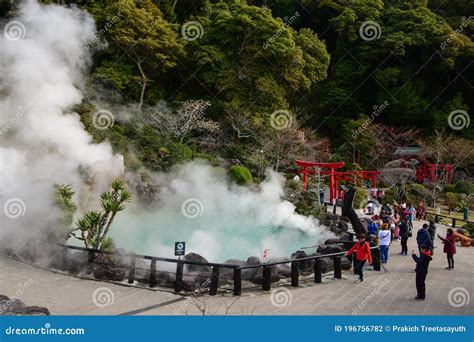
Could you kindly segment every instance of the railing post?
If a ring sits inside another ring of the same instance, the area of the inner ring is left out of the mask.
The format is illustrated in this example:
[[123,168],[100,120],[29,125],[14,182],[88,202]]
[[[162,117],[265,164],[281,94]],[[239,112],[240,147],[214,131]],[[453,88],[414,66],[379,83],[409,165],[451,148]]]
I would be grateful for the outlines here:
[[263,266],[263,273],[262,290],[265,291],[270,291],[271,287],[271,267],[269,266]]
[[156,287],[156,259],[151,259],[150,273],[149,278],[149,285],[151,288]]
[[437,213],[435,216],[435,223],[439,223],[439,216]]
[[220,272],[219,267],[215,266],[213,266],[212,269],[211,282],[209,291],[209,295],[213,296],[217,294],[218,285],[219,275]]
[[238,266],[237,268],[234,268],[234,295],[236,296],[240,296],[241,294],[242,283],[241,276],[241,270]]
[[94,251],[89,250],[88,253],[88,258],[86,268],[86,274],[91,274],[92,272],[92,265],[94,261],[94,257],[95,257]]
[[380,251],[380,250],[379,246],[378,248],[373,249],[372,251],[373,267],[374,271],[381,271]]
[[335,256],[333,261],[334,265],[334,278],[337,279],[341,279],[342,275],[341,261],[341,257],[339,256]]
[[319,258],[315,259],[314,268],[314,282],[317,283],[321,283],[322,281],[322,275],[321,260],[322,259]]
[[69,257],[68,252],[68,248],[66,247],[64,247],[61,252],[61,267],[63,271],[68,272],[68,261]]
[[356,272],[356,262],[355,253],[350,257],[352,257],[352,261],[353,273],[355,276]]
[[333,214],[336,214],[337,212],[337,207],[335,203],[333,206]]
[[452,228],[455,228],[456,226],[456,219],[454,218],[452,218]]
[[291,286],[293,287],[297,287],[299,284],[299,270],[297,265],[296,262],[291,262]]
[[130,257],[129,275],[128,279],[128,283],[131,284],[134,282],[135,273],[136,261],[136,256],[132,255]]
[[178,261],[177,264],[175,280],[174,288],[175,292],[179,292],[182,291],[183,287],[182,281],[183,275],[183,270],[184,266],[182,262]]

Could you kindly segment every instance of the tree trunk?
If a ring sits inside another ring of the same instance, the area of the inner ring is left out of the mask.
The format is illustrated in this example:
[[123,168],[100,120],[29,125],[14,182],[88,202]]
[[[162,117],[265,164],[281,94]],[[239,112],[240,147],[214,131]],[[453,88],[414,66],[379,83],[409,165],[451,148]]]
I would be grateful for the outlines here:
[[144,100],[144,96],[146,88],[148,84],[148,80],[142,68],[141,63],[142,62],[137,62],[137,65],[141,74],[143,80],[141,92],[140,96],[140,100],[138,108],[140,112],[142,109],[142,108]]

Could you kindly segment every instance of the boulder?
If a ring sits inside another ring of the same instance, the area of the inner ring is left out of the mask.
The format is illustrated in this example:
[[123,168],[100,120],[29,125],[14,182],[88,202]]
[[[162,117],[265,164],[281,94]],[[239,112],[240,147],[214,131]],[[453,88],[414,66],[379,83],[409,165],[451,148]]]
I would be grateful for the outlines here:
[[316,252],[323,255],[328,254],[339,253],[344,251],[342,246],[340,245],[333,244],[329,245],[319,246]]
[[338,228],[344,232],[347,232],[349,230],[349,226],[347,222],[342,220],[341,219],[338,223]]
[[122,281],[127,277],[128,271],[127,269],[120,267],[116,267],[105,265],[95,265],[93,268],[93,276],[98,279],[104,280],[117,281]]
[[49,310],[45,307],[33,306],[26,306],[25,303],[18,299],[10,299],[6,296],[0,295],[0,315],[22,316],[49,316],[50,314]]
[[260,265],[261,263],[260,258],[255,256],[252,256],[247,259],[247,264],[252,266],[255,265]]
[[[185,264],[184,271],[184,273],[200,274],[204,275],[210,275],[212,272],[212,268],[209,266],[205,266],[189,264]],[[200,255],[196,253],[189,253],[184,256],[183,260],[185,261],[189,261],[202,263],[207,264],[208,262],[205,258]]]
[[[312,273],[314,268],[314,260],[303,260],[305,261],[297,262],[296,264],[301,274],[305,275],[308,274]],[[308,255],[303,251],[299,250],[297,251],[291,255],[291,259],[293,260],[295,259],[299,259],[308,257]],[[291,271],[290,269],[290,273],[291,275]]]

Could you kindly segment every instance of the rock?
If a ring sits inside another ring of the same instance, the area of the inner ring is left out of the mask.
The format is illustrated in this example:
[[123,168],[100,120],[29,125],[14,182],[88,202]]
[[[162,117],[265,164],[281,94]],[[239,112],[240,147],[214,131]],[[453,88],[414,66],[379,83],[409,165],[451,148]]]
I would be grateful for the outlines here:
[[321,246],[318,248],[316,252],[323,255],[328,254],[339,253],[344,251],[342,246],[334,244],[330,244],[332,245],[327,245]]
[[336,244],[340,242],[338,241],[341,239],[337,238],[332,238],[334,239],[329,239],[325,241],[324,245]]
[[175,279],[175,273],[162,272],[158,272],[157,271],[156,276],[157,285],[163,287],[174,287],[176,277]]
[[341,260],[341,269],[344,270],[350,270],[352,268],[352,264],[350,260],[346,257],[343,257]]
[[349,226],[348,223],[342,220],[338,222],[338,228],[344,232],[347,232],[349,230]]
[[[189,264],[185,264],[184,271],[184,273],[202,274],[209,275],[212,273],[212,268],[209,266],[205,266]],[[188,261],[197,262],[201,263],[208,264],[208,262],[205,258],[200,255],[196,253],[189,253],[184,256],[183,260]]]
[[33,306],[26,306],[25,303],[18,299],[10,299],[6,296],[0,295],[0,315],[23,316],[49,316],[50,314],[49,310],[45,307]]
[[333,271],[334,267],[333,259],[331,258],[320,258],[321,262],[321,267],[322,273],[327,273]]
[[123,281],[126,277],[128,273],[128,270],[124,268],[104,265],[95,265],[93,268],[93,276],[98,279],[104,280],[119,281]]
[[[313,271],[314,260],[303,260],[305,261],[297,262],[296,264],[301,274],[305,275],[308,274],[312,273]],[[308,257],[308,255],[303,251],[299,250],[297,251],[291,255],[291,259],[293,260],[295,259],[299,259]],[[291,270],[290,273],[291,275]]]
[[259,265],[261,264],[260,259],[261,258],[254,256],[252,256],[247,259],[247,264],[251,266],[255,265]]

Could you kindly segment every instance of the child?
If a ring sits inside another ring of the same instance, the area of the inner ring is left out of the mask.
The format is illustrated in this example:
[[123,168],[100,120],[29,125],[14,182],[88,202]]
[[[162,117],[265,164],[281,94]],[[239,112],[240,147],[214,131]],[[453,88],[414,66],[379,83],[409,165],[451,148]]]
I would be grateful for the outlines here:
[[422,245],[420,248],[420,256],[418,257],[413,249],[412,256],[413,259],[416,263],[416,280],[417,296],[414,298],[417,300],[424,300],[426,292],[425,282],[428,271],[429,264],[432,259],[430,251],[428,246]]
[[354,244],[354,246],[348,251],[347,251],[345,255],[348,256],[352,255],[355,251],[355,273],[360,277],[355,283],[359,283],[363,281],[363,266],[368,259],[369,264],[372,264],[372,258],[369,244],[366,240],[366,233],[361,233],[358,237],[358,242]]
[[391,233],[389,229],[388,228],[388,224],[383,224],[382,226],[382,230],[380,230],[378,235],[379,239],[380,251],[381,256],[380,257],[382,263],[387,263],[388,259],[390,242],[391,242]]
[[455,238],[453,229],[449,228],[448,227],[446,238],[442,238],[438,233],[438,236],[442,241],[444,245],[443,252],[447,254],[448,266],[446,269],[450,269],[450,270],[454,269],[454,257],[453,257],[456,252]]

